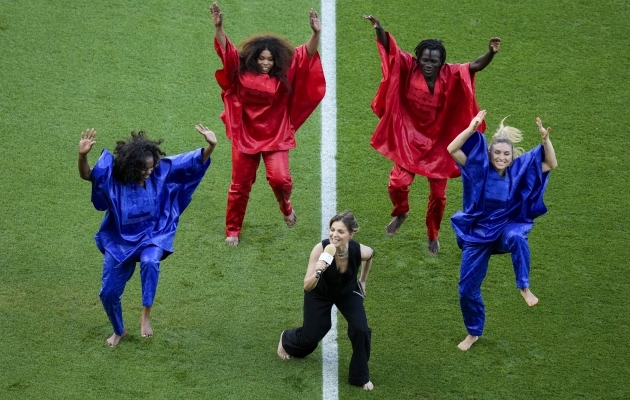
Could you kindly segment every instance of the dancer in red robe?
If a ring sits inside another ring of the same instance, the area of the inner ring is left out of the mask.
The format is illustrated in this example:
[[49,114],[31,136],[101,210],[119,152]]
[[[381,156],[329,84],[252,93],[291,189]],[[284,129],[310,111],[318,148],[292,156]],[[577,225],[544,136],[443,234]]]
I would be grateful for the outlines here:
[[[415,56],[401,50],[391,34],[385,31],[377,18],[371,15],[364,16],[376,30],[378,48],[381,57],[383,78],[372,104],[372,109],[380,120],[371,139],[371,145],[379,152],[394,162],[388,185],[388,191],[394,207],[391,215],[394,219],[386,226],[386,235],[394,236],[408,216],[409,206],[408,198],[409,188],[416,174],[428,177],[430,191],[426,219],[429,254],[436,254],[439,250],[438,235],[446,203],[447,179],[459,176],[460,172],[446,149],[448,145],[469,123],[479,110],[475,98],[474,75],[490,63],[500,47],[500,38],[494,37],[490,39],[488,51],[474,61],[464,64],[446,64],[446,51],[441,41],[434,39],[422,40],[415,49]],[[482,124],[480,132],[486,128]]]
[[281,38],[269,35],[255,36],[245,41],[240,53],[226,36],[223,27],[223,15],[215,1],[209,10],[215,29],[214,47],[222,62],[224,68],[217,71],[215,76],[222,90],[221,94],[225,109],[221,117],[226,126],[226,133],[232,144],[232,179],[228,194],[226,218],[226,242],[234,246],[238,245],[250,192],[255,179],[261,156],[265,164],[266,177],[275,195],[287,225],[292,228],[298,219],[290,201],[293,184],[289,169],[288,151],[296,147],[295,133],[322,100],[325,93],[325,82],[322,65],[317,50],[320,38],[321,23],[315,11],[310,9],[310,25],[313,32],[307,43],[294,49],[288,42]]

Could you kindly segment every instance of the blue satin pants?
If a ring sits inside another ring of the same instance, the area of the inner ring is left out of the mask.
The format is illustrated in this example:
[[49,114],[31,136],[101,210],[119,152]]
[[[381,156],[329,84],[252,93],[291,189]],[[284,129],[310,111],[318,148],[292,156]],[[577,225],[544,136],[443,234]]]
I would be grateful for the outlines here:
[[[115,334],[122,335],[125,331],[124,327],[121,300],[127,281],[133,276],[136,266],[137,259],[133,258],[123,263],[118,262],[110,253],[106,252],[104,258],[102,285],[99,295],[106,313],[113,327]],[[140,255],[140,273],[142,293],[142,305],[148,307],[153,305],[158,282],[160,261],[163,254],[163,249],[155,246],[151,246],[144,249]]]
[[464,321],[468,334],[475,336],[482,335],[485,319],[485,309],[481,293],[481,285],[486,274],[490,256],[494,253],[510,253],[511,255],[516,282],[516,286],[520,289],[529,288],[530,252],[527,236],[528,232],[517,225],[508,225],[496,241],[489,243],[482,244],[463,242],[462,247],[462,259],[460,273],[459,289],[460,305]]

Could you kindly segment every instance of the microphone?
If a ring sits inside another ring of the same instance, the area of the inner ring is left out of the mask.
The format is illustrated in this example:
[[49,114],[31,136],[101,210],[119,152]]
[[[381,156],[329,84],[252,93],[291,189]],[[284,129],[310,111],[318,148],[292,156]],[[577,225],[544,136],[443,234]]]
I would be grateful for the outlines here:
[[[329,266],[331,265],[334,258],[334,256],[336,252],[336,248],[333,244],[329,244],[324,248],[324,252],[320,255],[319,260],[324,262]],[[319,279],[323,271],[322,269],[318,269],[316,272],[316,279]]]

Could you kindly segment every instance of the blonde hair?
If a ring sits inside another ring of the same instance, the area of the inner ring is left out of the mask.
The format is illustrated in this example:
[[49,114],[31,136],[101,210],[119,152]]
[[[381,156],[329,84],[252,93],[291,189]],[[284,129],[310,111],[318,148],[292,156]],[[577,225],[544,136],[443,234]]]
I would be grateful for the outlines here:
[[504,125],[504,121],[507,119],[507,115],[500,123],[499,127],[493,135],[492,140],[489,146],[489,152],[495,143],[507,143],[511,145],[512,149],[513,159],[514,159],[521,155],[526,151],[521,147],[514,147],[514,144],[522,141],[522,134],[521,130],[511,126]]

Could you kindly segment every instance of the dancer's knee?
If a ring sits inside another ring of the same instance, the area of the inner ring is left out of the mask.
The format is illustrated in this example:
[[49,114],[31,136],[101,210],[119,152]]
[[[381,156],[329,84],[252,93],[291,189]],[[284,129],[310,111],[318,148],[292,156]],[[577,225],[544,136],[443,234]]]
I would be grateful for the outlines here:
[[357,325],[353,324],[348,324],[347,335],[353,341],[359,338],[370,339],[372,331],[367,324],[363,320],[363,322]]
[[104,286],[100,289],[99,296],[103,304],[114,304],[121,301],[120,300],[121,295],[114,287]]
[[527,235],[523,234],[520,230],[508,230],[503,233],[503,238],[505,242],[509,247],[518,246],[524,246],[528,247],[528,240]]
[[477,299],[480,295],[480,288],[471,287],[471,286],[460,283],[458,286],[459,295],[460,301],[465,300],[465,301],[469,301]]
[[250,182],[242,183],[234,183],[234,182],[230,184],[228,192],[228,195],[244,197],[250,198],[249,197],[254,181]]
[[270,186],[275,192],[279,190],[284,191],[288,191],[292,190],[292,180],[290,175],[282,176],[268,176],[267,179]]

